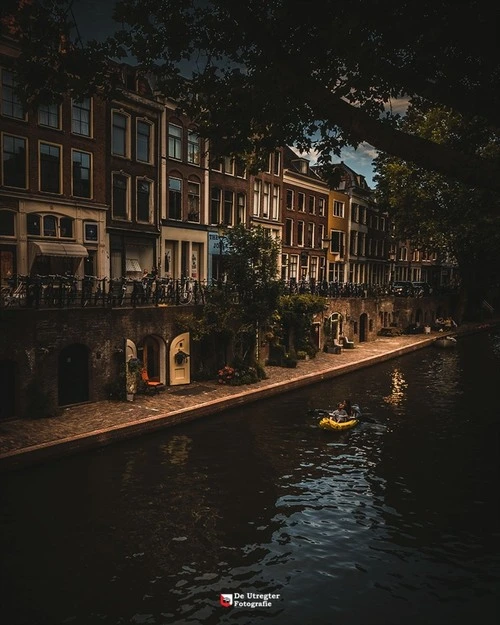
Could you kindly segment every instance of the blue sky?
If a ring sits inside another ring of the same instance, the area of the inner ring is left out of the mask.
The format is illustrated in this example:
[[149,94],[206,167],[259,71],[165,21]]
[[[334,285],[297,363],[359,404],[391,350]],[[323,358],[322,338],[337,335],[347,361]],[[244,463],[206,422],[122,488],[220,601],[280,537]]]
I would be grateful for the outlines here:
[[[84,40],[92,38],[99,39],[114,31],[116,25],[111,16],[114,0],[75,0],[72,7],[79,33]],[[364,142],[356,149],[344,149],[339,160],[343,161],[356,172],[364,176],[368,185],[373,188],[373,173],[372,160],[376,155],[376,149]],[[315,159],[314,153],[308,155],[313,163]]]

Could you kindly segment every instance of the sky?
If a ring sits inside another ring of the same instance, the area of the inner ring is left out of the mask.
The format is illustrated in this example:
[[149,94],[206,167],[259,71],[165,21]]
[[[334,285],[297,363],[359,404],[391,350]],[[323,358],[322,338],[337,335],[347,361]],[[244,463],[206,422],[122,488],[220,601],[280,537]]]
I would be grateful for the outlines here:
[[[73,0],[72,9],[80,36],[84,39],[98,39],[103,38],[115,30],[117,26],[111,17],[114,0]],[[343,150],[339,159],[352,168],[355,172],[364,176],[369,187],[374,188],[373,177],[373,159],[377,154],[376,149],[367,143],[361,143],[357,149],[347,148]],[[311,159],[311,164],[315,164],[315,154],[312,152],[304,156]]]

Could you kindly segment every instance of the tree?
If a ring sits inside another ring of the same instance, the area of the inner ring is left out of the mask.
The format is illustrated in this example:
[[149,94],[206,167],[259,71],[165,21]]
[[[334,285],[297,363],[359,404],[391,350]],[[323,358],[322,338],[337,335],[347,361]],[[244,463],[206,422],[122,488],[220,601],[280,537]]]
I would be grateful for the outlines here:
[[[89,73],[85,58],[98,59],[100,55],[134,59],[155,77],[157,90],[177,100],[180,106],[199,123],[201,133],[212,140],[212,149],[219,154],[262,154],[279,145],[294,145],[305,150],[313,148],[319,153],[319,163],[335,177],[334,161],[342,147],[366,141],[381,150],[472,186],[498,190],[500,186],[500,163],[497,156],[479,155],[402,130],[390,109],[394,100],[424,98],[428,103],[460,113],[465,119],[479,115],[494,135],[499,128],[500,92],[497,87],[500,75],[496,30],[490,3],[485,0],[464,0],[458,9],[456,1],[406,0],[390,3],[379,0],[352,0],[346,4],[330,0],[318,0],[312,5],[304,0],[253,0],[245,3],[232,0],[117,0],[115,18],[124,27],[106,42],[82,47],[48,43],[46,22],[56,25],[68,41],[71,30],[71,14],[63,10],[67,3],[62,0],[25,1],[17,16],[24,52],[19,71],[31,80],[30,99],[64,90],[62,77],[67,76],[73,90],[89,81],[78,81],[79,72]],[[90,87],[108,89],[113,84],[108,73],[98,64],[98,76],[92,79]]]
[[279,243],[271,237],[270,231],[259,226],[247,228],[241,224],[225,231],[228,244],[228,252],[226,259],[228,282],[234,289],[238,305],[234,310],[233,322],[238,326],[237,335],[243,360],[247,362],[254,360],[258,336],[270,322],[277,307],[281,284],[278,278],[277,262],[279,251]]
[[[386,154],[380,154],[375,163],[378,205],[389,211],[396,225],[395,238],[412,240],[413,245],[437,252],[443,257],[450,256],[457,260],[462,281],[461,316],[468,300],[470,308],[476,308],[483,297],[489,298],[494,290],[500,288],[500,278],[498,274],[498,250],[500,246],[500,201],[497,194],[488,190],[471,189],[465,185]],[[446,142],[472,154],[490,154],[498,158],[500,147],[481,118],[469,119],[443,108],[431,108],[421,101],[411,106],[406,117],[400,122],[404,129],[418,136],[429,137],[436,142]]]

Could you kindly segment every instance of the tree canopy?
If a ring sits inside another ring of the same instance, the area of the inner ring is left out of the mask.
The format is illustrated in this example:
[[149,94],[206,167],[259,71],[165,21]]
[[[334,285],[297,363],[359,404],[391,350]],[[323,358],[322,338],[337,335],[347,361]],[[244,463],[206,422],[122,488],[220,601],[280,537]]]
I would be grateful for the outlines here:
[[[458,263],[463,285],[471,302],[476,303],[500,286],[497,257],[500,246],[500,200],[496,192],[485,189],[475,189],[387,154],[380,154],[375,161],[377,188],[377,200],[380,207],[388,210],[396,225],[396,239],[410,239],[414,245],[439,253],[442,258],[454,258]],[[413,103],[401,124],[404,129],[418,136],[427,137],[438,143],[445,142],[458,148],[462,146],[471,151],[498,157],[500,148],[497,142],[493,141],[486,125],[477,118],[471,120],[447,109],[431,107],[422,101]]]
[[[378,149],[473,187],[500,189],[500,161],[496,155],[476,154],[465,145],[458,146],[415,135],[399,126],[391,106],[403,99],[411,103],[415,97],[461,115],[465,121],[479,116],[492,138],[498,139],[500,65],[495,24],[490,3],[483,0],[466,0],[458,5],[454,0],[397,1],[362,0],[340,3],[333,0],[252,0],[244,3],[231,0],[118,0],[115,9],[117,32],[105,42],[74,46],[48,41],[47,34],[61,29],[68,40],[71,32],[71,15],[64,0],[24,0],[17,16],[24,49],[21,67],[32,83],[30,98],[63,91],[65,76],[74,89],[82,86],[81,74],[86,87],[110,88],[110,75],[99,61],[103,58],[132,58],[155,78],[156,89],[175,100],[199,124],[201,132],[211,139],[213,149],[221,154],[262,153],[280,145],[294,145],[303,150],[317,150],[322,167],[332,166],[343,147],[366,141]],[[99,76],[89,77],[91,67]]]

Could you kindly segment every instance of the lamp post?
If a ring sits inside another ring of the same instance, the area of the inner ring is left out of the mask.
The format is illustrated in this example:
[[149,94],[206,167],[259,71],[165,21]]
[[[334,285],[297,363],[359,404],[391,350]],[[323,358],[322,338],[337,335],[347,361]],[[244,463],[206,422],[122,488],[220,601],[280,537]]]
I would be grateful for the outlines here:
[[328,238],[326,239],[322,239],[322,246],[325,253],[324,270],[323,281],[326,282],[328,281],[328,254],[332,239]]
[[389,251],[389,260],[390,264],[389,269],[389,284],[391,284],[394,280],[395,264],[396,254],[394,250]]
[[217,278],[220,285],[222,282],[222,269],[223,259],[224,243],[223,239],[224,231],[224,225],[221,223],[217,225],[218,240],[219,250],[219,256],[217,270]]

